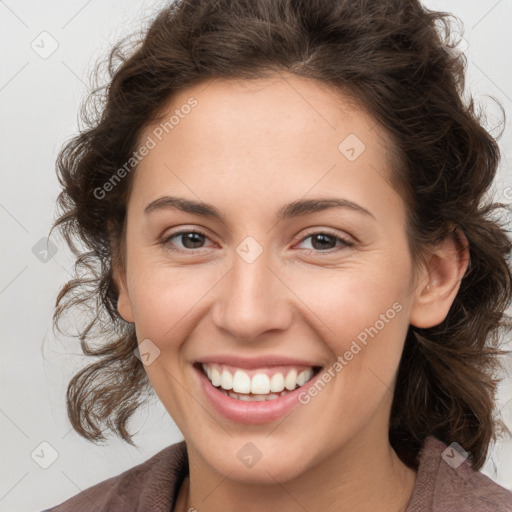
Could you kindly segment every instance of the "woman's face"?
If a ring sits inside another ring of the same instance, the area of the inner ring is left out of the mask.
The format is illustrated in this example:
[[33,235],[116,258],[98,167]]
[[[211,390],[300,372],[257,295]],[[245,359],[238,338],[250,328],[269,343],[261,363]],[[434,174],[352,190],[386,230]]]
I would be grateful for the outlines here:
[[[351,107],[341,95],[314,81],[283,74],[283,78],[254,81],[213,81],[192,86],[173,97],[160,125],[150,126],[140,139],[147,148],[135,175],[127,212],[125,285],[120,281],[119,311],[127,321],[134,322],[145,368],[153,388],[185,437],[189,450],[216,471],[242,481],[286,481],[342,451],[355,457],[359,448],[388,443],[388,424],[395,377],[408,327],[415,310],[416,285],[406,235],[404,202],[389,182],[388,156],[385,137],[371,117]],[[259,401],[235,399],[219,389],[230,387],[233,376],[240,394],[253,389]],[[319,367],[323,368],[295,392],[279,396],[278,389],[293,389]],[[213,384],[199,368],[207,361]],[[297,385],[293,370],[302,375]],[[198,204],[193,209],[179,205]]]

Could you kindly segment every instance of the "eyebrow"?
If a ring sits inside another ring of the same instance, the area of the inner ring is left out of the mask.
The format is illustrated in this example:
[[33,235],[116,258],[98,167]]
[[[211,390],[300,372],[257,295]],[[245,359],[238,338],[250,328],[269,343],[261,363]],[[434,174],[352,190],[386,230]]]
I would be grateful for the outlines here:
[[[344,208],[364,214],[371,217],[376,220],[375,216],[368,210],[358,204],[342,198],[315,198],[304,200],[298,200],[283,206],[277,213],[276,217],[278,221],[297,217],[334,208]],[[204,202],[173,196],[163,196],[153,201],[146,206],[144,212],[148,214],[155,211],[170,209],[177,209],[187,213],[215,219],[225,223],[225,216],[214,206]]]

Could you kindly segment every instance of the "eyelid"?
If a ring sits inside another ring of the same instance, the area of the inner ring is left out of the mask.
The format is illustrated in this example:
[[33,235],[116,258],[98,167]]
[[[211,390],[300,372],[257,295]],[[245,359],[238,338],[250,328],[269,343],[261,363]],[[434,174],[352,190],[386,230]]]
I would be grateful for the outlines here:
[[[357,242],[352,238],[348,236],[344,236],[337,233],[328,228],[313,228],[311,231],[307,231],[306,234],[301,235],[301,237],[297,239],[297,242],[302,242],[306,239],[313,235],[324,234],[332,237],[336,239],[341,241],[348,246],[353,246]],[[327,251],[317,251],[320,252],[329,252]]]
[[[179,237],[179,235],[194,233],[198,234],[205,237],[205,239],[211,240],[206,232],[196,228],[183,228],[176,231],[162,236],[161,240],[159,240],[159,244],[165,247],[165,246],[170,245],[169,240],[176,237]],[[195,249],[184,249],[186,250],[178,249],[171,249],[172,251],[184,254],[201,253],[203,250],[209,248],[201,248]]]
[[[357,243],[352,239],[339,235],[330,229],[324,228],[313,228],[294,241],[294,245],[299,244],[303,242],[314,235],[319,235],[321,234],[329,236],[338,241],[343,245],[325,250],[306,249],[310,253],[314,253],[320,255],[327,255],[339,252],[340,250],[352,247]],[[207,233],[198,228],[183,228],[163,236],[159,242],[163,247],[170,245],[169,240],[184,234],[196,233],[211,241],[211,240]],[[205,248],[201,247],[196,249],[184,249],[186,250],[171,248],[171,251],[183,254],[200,254],[209,248]]]

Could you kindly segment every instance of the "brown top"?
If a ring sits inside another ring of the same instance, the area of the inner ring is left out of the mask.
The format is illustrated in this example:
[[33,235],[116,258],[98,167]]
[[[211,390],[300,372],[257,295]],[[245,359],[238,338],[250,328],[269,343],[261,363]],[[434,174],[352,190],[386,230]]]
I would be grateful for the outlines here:
[[[143,463],[133,467],[118,475],[92,486],[61,504],[42,512],[172,512],[182,483],[188,472],[188,461],[185,440],[165,448]],[[441,456],[447,445],[433,436],[428,436],[425,441],[420,454],[418,473],[414,489],[406,512],[512,512],[512,492],[499,485],[483,474],[472,470],[466,460],[459,465],[447,463]],[[450,449],[447,453],[453,455]]]

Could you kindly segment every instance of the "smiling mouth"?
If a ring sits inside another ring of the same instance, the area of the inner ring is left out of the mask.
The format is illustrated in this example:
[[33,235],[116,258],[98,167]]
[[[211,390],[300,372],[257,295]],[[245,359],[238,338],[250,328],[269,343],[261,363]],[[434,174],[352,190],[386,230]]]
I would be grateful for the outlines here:
[[206,376],[212,386],[232,399],[244,401],[268,401],[277,399],[303,386],[319,373],[322,367],[318,366],[301,367],[297,366],[280,366],[250,371],[218,363],[202,363],[198,362],[193,365]]

